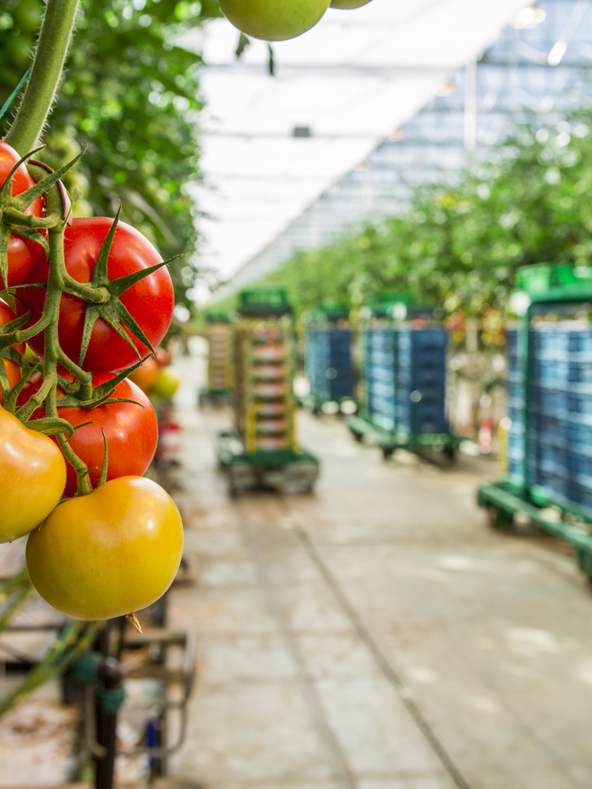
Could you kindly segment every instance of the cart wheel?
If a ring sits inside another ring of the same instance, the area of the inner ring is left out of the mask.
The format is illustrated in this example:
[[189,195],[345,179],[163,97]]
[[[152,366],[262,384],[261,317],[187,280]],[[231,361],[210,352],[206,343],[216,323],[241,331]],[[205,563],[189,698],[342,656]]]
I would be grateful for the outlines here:
[[487,507],[487,518],[489,527],[497,531],[509,531],[512,529],[514,517],[512,513],[508,513],[504,511],[496,509],[495,507]]
[[382,454],[384,459],[387,460],[391,458],[393,454],[394,450],[392,448],[382,447],[381,448]]
[[361,443],[362,441],[363,436],[362,434],[357,432],[357,431],[352,430],[350,431],[353,437],[356,442]]
[[456,452],[454,447],[452,446],[445,446],[442,451],[445,458],[453,462],[456,458]]
[[313,406],[311,412],[313,416],[318,417],[321,415],[321,410],[317,405]]

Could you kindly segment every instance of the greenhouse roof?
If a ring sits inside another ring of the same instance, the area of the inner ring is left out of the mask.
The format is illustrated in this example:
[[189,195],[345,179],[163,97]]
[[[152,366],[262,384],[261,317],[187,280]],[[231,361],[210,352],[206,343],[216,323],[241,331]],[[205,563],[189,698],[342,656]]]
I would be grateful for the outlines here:
[[396,138],[398,128],[425,105],[459,66],[475,60],[527,3],[523,0],[414,0],[413,4],[392,0],[377,0],[356,11],[329,10],[317,27],[295,40],[273,44],[274,76],[269,73],[270,52],[267,43],[253,40],[237,59],[238,31],[222,18],[209,23],[204,31],[189,34],[187,44],[201,49],[206,65],[201,76],[205,102],[202,164],[205,184],[191,188],[200,209],[209,216],[200,220],[203,264],[214,269],[222,280],[228,279],[273,241],[291,223],[327,188],[368,156],[383,139]]

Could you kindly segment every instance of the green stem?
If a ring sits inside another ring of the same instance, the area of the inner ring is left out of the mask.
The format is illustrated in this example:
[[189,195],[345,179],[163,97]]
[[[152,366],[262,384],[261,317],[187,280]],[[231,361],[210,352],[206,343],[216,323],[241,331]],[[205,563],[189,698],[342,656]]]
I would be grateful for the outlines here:
[[[58,331],[59,311],[65,268],[63,245],[63,227],[60,231],[51,230],[49,236],[51,265],[50,266],[44,312],[49,314],[50,320],[44,334],[44,350],[43,389],[47,382],[51,383],[49,391],[44,394],[46,416],[57,418],[58,414],[57,403],[58,365],[63,355],[60,347]],[[92,488],[88,475],[88,467],[74,452],[62,434],[57,434],[56,439],[66,459],[72,466],[76,472],[78,484],[78,495],[86,495],[92,493]],[[88,386],[90,382],[85,374],[82,384]],[[35,394],[26,406],[28,409],[30,402],[34,399]]]
[[11,128],[4,140],[23,155],[34,148],[41,134],[52,105],[58,86],[75,22],[79,0],[47,0],[46,10],[36,50],[31,75],[23,98]]

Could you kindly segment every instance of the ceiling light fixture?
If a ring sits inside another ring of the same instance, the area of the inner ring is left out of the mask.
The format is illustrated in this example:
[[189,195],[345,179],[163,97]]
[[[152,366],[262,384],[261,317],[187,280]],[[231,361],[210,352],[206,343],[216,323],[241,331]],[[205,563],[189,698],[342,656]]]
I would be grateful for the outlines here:
[[520,11],[513,21],[511,26],[517,29],[531,29],[535,27],[546,19],[546,13],[544,10],[536,8],[532,6],[528,6]]

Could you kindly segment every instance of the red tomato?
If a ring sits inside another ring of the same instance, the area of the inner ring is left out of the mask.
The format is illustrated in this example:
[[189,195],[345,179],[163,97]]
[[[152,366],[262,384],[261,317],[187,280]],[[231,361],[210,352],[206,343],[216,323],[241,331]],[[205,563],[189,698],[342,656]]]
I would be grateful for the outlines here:
[[[161,341],[172,320],[174,301],[172,282],[164,266],[122,293],[121,300],[154,347]],[[70,275],[80,282],[90,282],[101,246],[112,224],[112,218],[76,218],[65,231],[64,246],[66,267]],[[113,280],[160,263],[162,258],[152,244],[135,229],[123,222],[119,222],[108,259],[108,277]],[[138,359],[132,347],[99,317],[94,326],[83,366],[87,371],[102,372],[122,370],[134,364]],[[58,328],[62,350],[74,361],[78,363],[85,315],[86,304],[77,297],[62,295]],[[45,297],[45,290],[28,288],[18,293],[31,309],[31,324],[41,316]],[[48,265],[41,259],[27,278],[27,283],[47,281]],[[150,353],[150,349],[126,330],[142,357]],[[29,343],[38,354],[43,355],[43,335],[38,335]],[[19,312],[24,313],[25,307],[19,303]]]
[[[97,485],[104,458],[104,444],[101,429],[105,431],[108,447],[108,480],[126,476],[143,476],[155,454],[158,437],[158,426],[155,411],[147,396],[132,382],[126,379],[116,386],[112,398],[134,399],[135,403],[115,403],[99,406],[89,410],[75,407],[58,408],[59,417],[69,422],[73,427],[88,422],[93,423],[76,429],[69,443],[73,450],[89,467],[97,467],[88,475],[93,486]],[[25,402],[41,385],[41,374],[34,374],[23,390],[19,402]],[[73,496],[77,490],[77,480],[73,467],[67,462],[67,479],[64,496]],[[93,386],[97,386],[115,377],[107,372],[93,375]],[[32,418],[42,418],[45,414],[44,409],[37,409]],[[71,380],[72,376],[60,370],[62,377]]]
[[[45,257],[42,247],[33,241],[12,233],[9,238],[8,249],[8,286],[12,286],[22,283],[40,257]],[[0,140],[0,184],[4,183],[12,167],[19,161],[20,157],[14,149],[4,142]],[[17,169],[12,182],[12,196],[17,196],[35,184],[23,164]],[[42,217],[43,205],[41,198],[37,198],[26,210],[26,214]],[[0,290],[5,287],[0,276]]]
[[[21,374],[20,367],[10,360],[4,359],[0,363],[3,363],[8,379],[9,384],[12,388],[20,378]],[[4,301],[0,300],[0,328],[16,318],[15,314],[9,306]],[[25,351],[25,342],[14,346],[16,350],[24,356]],[[2,401],[2,394],[0,390],[0,404]]]
[[161,347],[155,348],[155,358],[157,363],[159,367],[165,367],[170,364],[170,355],[168,351]]

